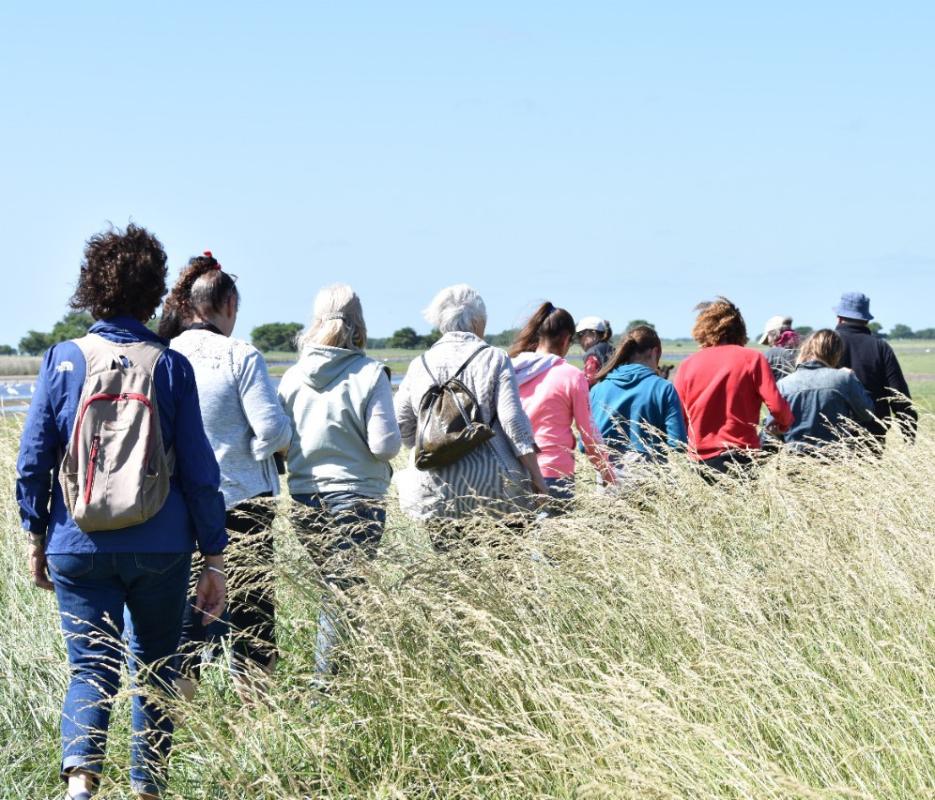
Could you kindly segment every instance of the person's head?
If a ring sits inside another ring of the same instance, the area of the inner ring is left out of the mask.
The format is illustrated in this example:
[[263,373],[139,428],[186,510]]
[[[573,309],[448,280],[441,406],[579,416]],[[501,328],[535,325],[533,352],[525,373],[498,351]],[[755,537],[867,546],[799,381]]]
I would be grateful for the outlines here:
[[458,284],[443,289],[437,293],[423,313],[424,319],[441,333],[462,332],[471,333],[483,338],[486,327],[487,313],[483,299],[476,290],[466,284]]
[[818,361],[832,368],[838,368],[844,353],[844,345],[842,339],[835,331],[828,329],[821,329],[811,334],[803,343],[796,362],[800,364],[810,361]]
[[875,318],[870,312],[870,300],[868,296],[859,292],[844,292],[839,302],[832,310],[837,314],[838,322],[853,323],[865,325]]
[[770,318],[766,323],[762,334],[758,341],[762,345],[775,346],[782,333],[792,329],[792,318],[777,315]]
[[220,264],[210,251],[205,251],[202,255],[191,258],[181,272],[165,304],[158,332],[166,338],[173,338],[178,335],[189,325],[196,322],[212,323],[227,337],[233,332],[239,307],[240,296],[236,284],[236,277],[224,271]]
[[552,303],[547,301],[540,306],[529,319],[517,335],[509,351],[510,356],[514,357],[523,352],[530,352],[539,349],[564,357],[567,353],[575,333],[575,323],[573,317],[567,310],[555,307]]
[[739,308],[726,298],[720,297],[713,301],[700,304],[695,308],[698,313],[692,332],[693,337],[702,348],[730,344],[744,346],[748,340],[745,323]]
[[167,256],[160,241],[144,228],[130,223],[124,231],[114,228],[91,237],[86,244],[78,282],[69,305],[75,310],[86,310],[97,320],[125,316],[144,322],[152,318],[166,292]]
[[655,330],[647,325],[639,325],[628,331],[621,339],[614,353],[596,376],[597,381],[603,380],[611,371],[622,365],[634,363],[643,364],[653,370],[657,370],[662,352],[662,343]]
[[576,337],[581,347],[585,350],[587,350],[602,341],[609,341],[613,335],[609,321],[592,315],[581,318],[576,325]]
[[312,320],[307,328],[300,336],[298,342],[301,350],[310,345],[320,345],[351,350],[362,350],[366,347],[367,333],[361,302],[358,296],[351,287],[345,284],[335,284],[321,289],[315,297]]

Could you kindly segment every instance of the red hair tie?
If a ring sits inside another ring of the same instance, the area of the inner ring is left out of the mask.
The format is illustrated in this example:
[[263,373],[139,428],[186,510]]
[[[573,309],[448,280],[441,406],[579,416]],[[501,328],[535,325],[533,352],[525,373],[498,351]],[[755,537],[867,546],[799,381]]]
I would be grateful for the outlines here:
[[[210,250],[206,250],[203,252],[203,256],[212,259],[214,259],[212,252]],[[220,271],[222,268],[220,263],[216,262],[213,268]]]

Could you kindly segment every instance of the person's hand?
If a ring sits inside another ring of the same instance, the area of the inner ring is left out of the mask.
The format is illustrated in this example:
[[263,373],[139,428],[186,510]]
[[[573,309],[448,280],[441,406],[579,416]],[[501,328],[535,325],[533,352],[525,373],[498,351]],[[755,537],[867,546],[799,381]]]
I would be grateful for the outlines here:
[[202,624],[206,625],[220,618],[224,608],[226,596],[226,574],[224,570],[224,555],[205,556],[205,565],[199,578],[196,589],[195,609],[202,612]]
[[49,576],[47,560],[44,547],[44,540],[31,539],[29,543],[27,555],[29,570],[32,580],[37,587],[51,592],[54,588]]
[[786,429],[780,426],[777,422],[773,421],[766,426],[766,432],[770,435],[776,438],[781,439]]

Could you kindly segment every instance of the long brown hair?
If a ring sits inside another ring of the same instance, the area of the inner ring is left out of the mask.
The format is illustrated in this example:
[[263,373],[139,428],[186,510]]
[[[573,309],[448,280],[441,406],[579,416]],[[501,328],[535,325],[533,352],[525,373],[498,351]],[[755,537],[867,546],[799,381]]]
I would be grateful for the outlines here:
[[837,333],[830,329],[820,329],[809,336],[802,346],[796,362],[798,364],[813,360],[817,360],[832,368],[838,368],[844,353],[844,346],[843,341]]
[[661,341],[654,329],[645,325],[639,325],[626,333],[621,339],[615,351],[597,375],[595,381],[601,381],[613,370],[622,365],[631,363],[635,356],[647,353],[653,349],[662,347]]
[[236,278],[223,270],[220,264],[210,251],[205,251],[204,255],[191,258],[177,280],[165,302],[158,330],[160,336],[170,339],[180,334],[196,314],[203,315],[221,311],[225,303],[233,296],[239,301],[239,293],[236,286]]
[[565,309],[555,307],[551,302],[546,301],[537,309],[517,335],[509,351],[510,357],[515,357],[521,353],[535,351],[542,341],[550,342],[556,342],[564,336],[575,337],[575,322],[571,314]]
[[695,308],[699,313],[692,331],[692,335],[702,348],[720,345],[731,344],[743,346],[748,340],[745,322],[739,308],[725,297],[719,297],[714,301],[701,304]]

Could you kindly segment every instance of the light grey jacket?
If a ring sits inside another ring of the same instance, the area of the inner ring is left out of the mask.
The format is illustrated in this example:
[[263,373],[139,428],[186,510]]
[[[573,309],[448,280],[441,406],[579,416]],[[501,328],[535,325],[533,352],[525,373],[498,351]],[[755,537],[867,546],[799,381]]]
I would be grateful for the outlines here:
[[205,430],[220,467],[222,492],[228,509],[245,500],[267,492],[277,495],[279,484],[273,454],[287,446],[291,438],[291,427],[278,402],[263,356],[249,343],[205,330],[189,330],[172,340],[171,347],[186,356],[193,366]]
[[[411,459],[409,468],[400,473],[397,480],[401,506],[406,513],[417,519],[458,519],[477,513],[506,514],[528,507],[531,488],[528,472],[519,461],[519,456],[535,453],[535,444],[531,422],[522,407],[512,363],[504,351],[488,346],[468,366],[460,377],[477,398],[482,419],[489,423],[493,420],[494,438],[447,467],[424,471],[416,470]],[[423,397],[434,382],[433,377],[442,383],[452,376],[474,351],[485,344],[482,339],[470,333],[452,332],[445,334],[425,355],[431,375],[426,370],[420,357],[413,360],[395,398],[396,414],[404,443],[411,448],[415,442],[418,412]]]
[[318,345],[305,347],[298,363],[285,373],[278,389],[280,401],[291,422],[294,431],[288,455],[288,487],[292,495],[332,492],[351,492],[368,497],[381,498],[388,489],[392,472],[389,463],[401,447],[399,430],[393,415],[392,392],[388,376],[383,365],[359,351]]

